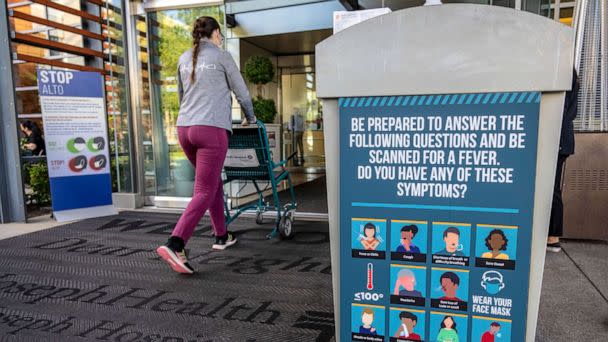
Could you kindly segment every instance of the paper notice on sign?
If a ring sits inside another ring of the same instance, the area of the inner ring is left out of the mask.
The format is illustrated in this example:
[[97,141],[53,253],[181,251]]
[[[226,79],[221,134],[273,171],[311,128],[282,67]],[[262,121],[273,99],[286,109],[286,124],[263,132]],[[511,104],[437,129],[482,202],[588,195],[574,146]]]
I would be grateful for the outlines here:
[[251,167],[256,167],[260,166],[255,149],[229,149],[227,153],[224,165],[226,167],[246,168]]
[[333,33],[335,34],[345,29],[354,25],[375,17],[383,15],[391,12],[390,8],[378,8],[374,9],[355,11],[335,11],[333,19]]

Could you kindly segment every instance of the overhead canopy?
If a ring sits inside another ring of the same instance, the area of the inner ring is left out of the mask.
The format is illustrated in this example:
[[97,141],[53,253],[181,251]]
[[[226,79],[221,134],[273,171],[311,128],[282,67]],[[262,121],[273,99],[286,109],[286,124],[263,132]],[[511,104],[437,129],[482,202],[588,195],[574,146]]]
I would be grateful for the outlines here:
[[264,36],[258,36],[246,38],[240,38],[249,42],[258,47],[268,51],[277,56],[283,56],[307,54],[314,54],[316,44],[324,39],[328,38],[332,34],[332,30],[315,30],[311,31],[307,31],[281,34]]
[[372,19],[351,27],[323,41],[316,46],[317,93],[320,98],[334,98],[344,96],[405,95],[412,94],[432,94],[511,91],[562,91],[570,88],[573,63],[574,31],[567,26],[534,14],[496,6],[461,4],[418,7],[402,10]]

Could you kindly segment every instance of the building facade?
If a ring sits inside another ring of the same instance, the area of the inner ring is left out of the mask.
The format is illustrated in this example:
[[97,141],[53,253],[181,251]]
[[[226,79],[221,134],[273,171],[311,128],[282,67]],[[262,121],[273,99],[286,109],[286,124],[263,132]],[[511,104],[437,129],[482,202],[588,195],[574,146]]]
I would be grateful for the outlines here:
[[[212,16],[219,21],[226,38],[225,47],[242,68],[250,56],[265,56],[271,60],[275,68],[275,79],[260,89],[251,84],[250,93],[274,100],[278,113],[275,122],[279,130],[275,139],[280,154],[287,155],[294,150],[294,140],[290,130],[292,117],[300,114],[304,119],[304,162],[310,172],[323,172],[324,161],[322,104],[316,99],[314,53],[315,45],[332,34],[334,11],[354,10],[387,7],[394,11],[423,4],[424,0],[231,0],[160,0],[138,1],[114,0],[1,0],[4,10],[0,19],[1,57],[0,99],[2,131],[0,157],[0,222],[22,221],[36,213],[34,208],[39,200],[33,194],[30,166],[44,163],[44,157],[28,155],[21,147],[20,123],[31,121],[42,127],[42,117],[37,89],[36,70],[41,68],[95,71],[104,75],[106,95],[114,200],[116,206],[124,208],[147,206],[180,208],[186,204],[192,193],[193,171],[178,144],[175,125],[178,110],[176,74],[178,56],[191,46],[190,28],[196,18],[203,15]],[[575,2],[562,0],[450,0],[443,3],[473,3],[508,7],[531,12],[571,25]],[[240,110],[236,104],[233,110],[234,119],[240,117]]]

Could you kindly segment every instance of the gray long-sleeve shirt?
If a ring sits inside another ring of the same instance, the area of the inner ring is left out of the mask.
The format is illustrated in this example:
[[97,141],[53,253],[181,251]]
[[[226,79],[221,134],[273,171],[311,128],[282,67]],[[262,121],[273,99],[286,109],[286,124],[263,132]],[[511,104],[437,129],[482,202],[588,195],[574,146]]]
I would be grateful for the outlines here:
[[176,126],[188,126],[201,125],[219,127],[232,131],[232,116],[231,111],[232,103],[231,90],[235,93],[237,100],[244,111],[248,122],[255,122],[255,118],[251,98],[245,83],[231,55],[207,40],[202,40],[196,66],[195,81],[191,82],[191,74],[193,66],[192,59],[192,48],[181,55],[178,62],[178,70],[177,77],[180,108]]

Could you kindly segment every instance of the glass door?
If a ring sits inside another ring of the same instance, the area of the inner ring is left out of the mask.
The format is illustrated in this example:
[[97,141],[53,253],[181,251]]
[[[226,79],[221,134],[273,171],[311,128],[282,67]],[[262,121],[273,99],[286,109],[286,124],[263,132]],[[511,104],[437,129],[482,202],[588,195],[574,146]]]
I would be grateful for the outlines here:
[[[150,131],[153,154],[153,170],[149,170],[146,174],[153,174],[154,180],[154,186],[147,195],[156,198],[163,197],[163,204],[156,200],[154,204],[160,206],[173,206],[171,202],[181,207],[192,196],[194,177],[194,170],[182,150],[178,141],[176,124],[179,108],[176,77],[178,60],[181,54],[192,46],[191,30],[195,20],[201,16],[210,16],[217,19],[223,30],[224,26],[224,11],[223,6],[207,6],[209,7],[170,10],[147,13],[147,33],[149,52],[149,62],[147,66],[149,72],[151,125],[146,129]],[[167,198],[176,200],[167,202]]]
[[284,151],[287,156],[297,151],[298,158],[294,161],[294,166],[324,170],[325,164],[323,118],[322,106],[316,95],[315,76],[314,69],[310,66],[306,67],[281,68],[282,122],[286,130],[284,142]]

